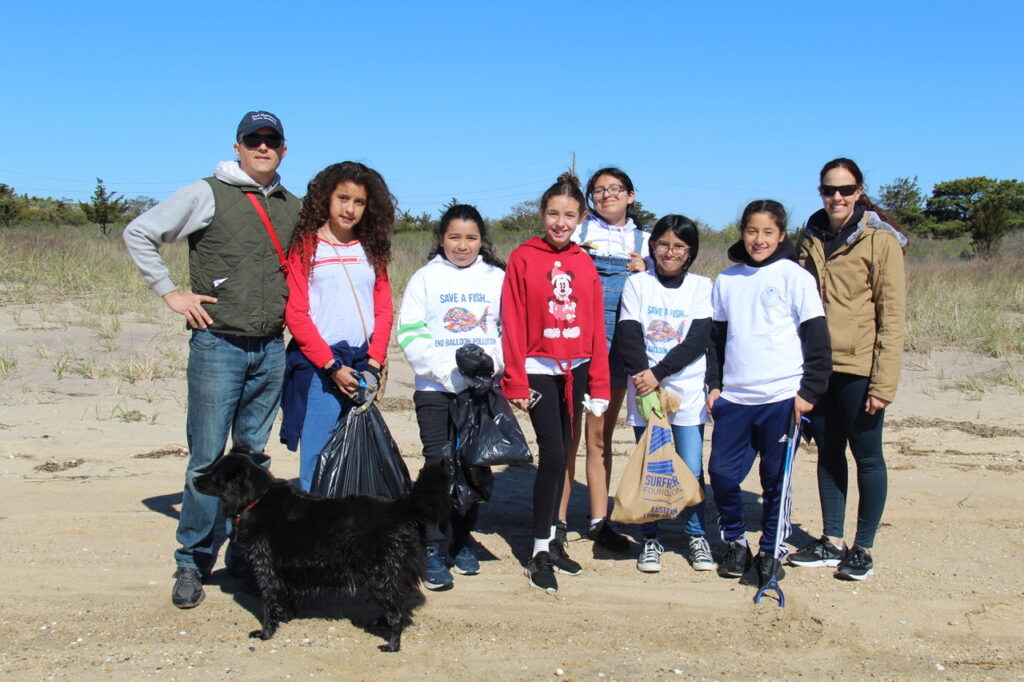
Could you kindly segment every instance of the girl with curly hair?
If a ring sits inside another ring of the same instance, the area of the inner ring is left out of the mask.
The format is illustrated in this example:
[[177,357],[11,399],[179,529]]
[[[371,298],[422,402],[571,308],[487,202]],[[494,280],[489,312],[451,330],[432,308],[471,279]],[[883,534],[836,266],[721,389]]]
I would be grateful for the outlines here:
[[309,491],[320,454],[339,421],[351,407],[362,377],[370,389],[364,400],[372,400],[386,356],[394,314],[387,268],[391,258],[390,243],[396,203],[380,173],[358,162],[343,162],[326,167],[310,182],[288,250],[287,271],[289,295],[284,318],[293,336],[287,352],[281,439],[293,452],[300,447],[300,483],[303,490]]

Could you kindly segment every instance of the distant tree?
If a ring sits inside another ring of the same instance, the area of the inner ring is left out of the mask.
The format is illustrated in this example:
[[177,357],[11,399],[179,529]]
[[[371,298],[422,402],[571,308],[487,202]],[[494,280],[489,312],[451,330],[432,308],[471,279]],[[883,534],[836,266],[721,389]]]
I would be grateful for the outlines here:
[[58,227],[69,225],[83,225],[89,221],[80,207],[78,202],[68,198],[61,198],[54,201],[52,213],[52,222]]
[[934,231],[935,223],[929,216],[924,213],[925,199],[918,185],[918,179],[916,175],[912,179],[907,177],[898,177],[891,184],[883,185],[879,188],[878,203],[880,207],[891,213],[903,229],[911,233],[930,236],[938,236]]
[[971,177],[936,184],[931,198],[927,199],[925,213],[939,222],[936,229],[939,233],[952,237],[964,235],[970,236],[975,253],[986,258],[995,255],[1002,238],[1011,231],[1024,227],[1024,183],[1017,180],[997,180],[985,177]]
[[511,213],[501,218],[496,223],[507,230],[540,234],[543,229],[543,221],[539,212],[539,199],[520,202],[511,207]]
[[13,187],[0,183],[0,224],[5,228],[9,228],[21,219],[24,213],[25,205],[25,200],[17,195]]
[[443,217],[446,212],[453,207],[462,203],[456,197],[452,197],[449,201],[442,205],[439,211],[439,217]]
[[395,232],[422,231],[432,230],[435,224],[430,214],[425,211],[416,217],[409,210],[403,210],[396,215]]
[[91,203],[81,203],[80,205],[88,220],[100,226],[101,232],[106,237],[109,233],[109,225],[121,219],[127,208],[126,201],[123,196],[112,193],[108,193],[101,178],[97,178],[97,185],[93,195]]
[[125,205],[126,207],[123,217],[131,220],[145,212],[159,203],[157,199],[151,197],[140,195],[126,201]]
[[643,208],[642,204],[639,200],[635,200],[631,207],[630,211],[634,219],[635,223],[644,227],[649,231],[659,217],[656,214]]

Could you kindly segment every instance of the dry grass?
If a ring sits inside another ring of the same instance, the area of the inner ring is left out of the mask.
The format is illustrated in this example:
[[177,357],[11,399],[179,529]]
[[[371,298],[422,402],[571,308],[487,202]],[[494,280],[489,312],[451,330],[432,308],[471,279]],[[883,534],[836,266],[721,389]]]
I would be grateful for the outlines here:
[[[42,327],[66,329],[73,324],[93,328],[103,350],[112,351],[126,321],[160,322],[178,327],[180,321],[166,312],[161,301],[144,284],[119,237],[101,238],[92,231],[35,226],[0,232],[0,307],[34,305]],[[961,259],[959,246],[953,242],[933,243],[918,239],[907,256],[908,286],[907,349],[922,351],[953,347],[970,349],[998,357],[1024,354],[1024,279],[1020,274],[1024,261],[1016,242],[1006,250],[1015,255],[986,261]],[[61,353],[52,366],[59,377],[70,372],[89,377],[114,375],[129,383],[152,381],[183,372],[184,354],[171,357],[163,350],[154,347],[144,353],[102,362]],[[397,303],[410,276],[425,263],[433,238],[427,231],[396,234],[390,273]],[[702,235],[700,254],[693,271],[712,277],[730,264],[724,255],[730,241],[721,234]],[[184,242],[163,247],[163,254],[175,282],[187,283],[187,250]],[[504,258],[530,234],[495,230],[492,236],[498,256]],[[1,376],[7,377],[17,364],[3,355]],[[18,326],[30,324],[19,307],[13,315]]]

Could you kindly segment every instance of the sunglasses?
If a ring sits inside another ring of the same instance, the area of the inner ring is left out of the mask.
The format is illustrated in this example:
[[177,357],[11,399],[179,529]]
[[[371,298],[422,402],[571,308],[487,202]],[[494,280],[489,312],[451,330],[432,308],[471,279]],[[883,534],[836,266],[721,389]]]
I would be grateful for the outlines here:
[[279,135],[274,134],[270,135],[252,134],[242,135],[241,141],[243,145],[250,149],[258,149],[263,143],[270,149],[278,149],[284,142],[283,138]]
[[859,186],[855,184],[851,185],[820,185],[818,189],[821,195],[828,197],[832,196],[837,192],[839,192],[841,196],[848,197],[853,195],[858,190]]

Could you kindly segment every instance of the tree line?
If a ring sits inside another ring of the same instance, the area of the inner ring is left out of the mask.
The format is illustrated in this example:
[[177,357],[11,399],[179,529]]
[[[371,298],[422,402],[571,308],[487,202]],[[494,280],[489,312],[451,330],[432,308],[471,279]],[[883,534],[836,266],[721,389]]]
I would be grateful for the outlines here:
[[[939,239],[968,238],[976,255],[987,258],[995,255],[1004,236],[1015,230],[1024,228],[1024,182],[1015,179],[1001,180],[980,176],[941,182],[934,185],[931,196],[926,197],[915,177],[898,177],[891,183],[881,186],[877,198],[878,205],[891,213],[905,231],[913,235]],[[143,195],[128,200],[123,195],[108,191],[102,179],[98,178],[95,190],[89,202],[18,195],[13,187],[0,183],[0,226],[7,228],[21,222],[48,222],[58,227],[96,224],[105,237],[113,227],[125,224],[156,204],[155,199]],[[542,227],[537,199],[514,204],[506,215],[492,221],[493,228],[526,233],[541,233]],[[415,215],[403,209],[396,216],[396,232],[429,231],[436,227],[437,221],[428,211]],[[650,226],[658,217],[636,201],[631,212],[640,224]],[[460,201],[454,197],[439,208],[438,217]]]

